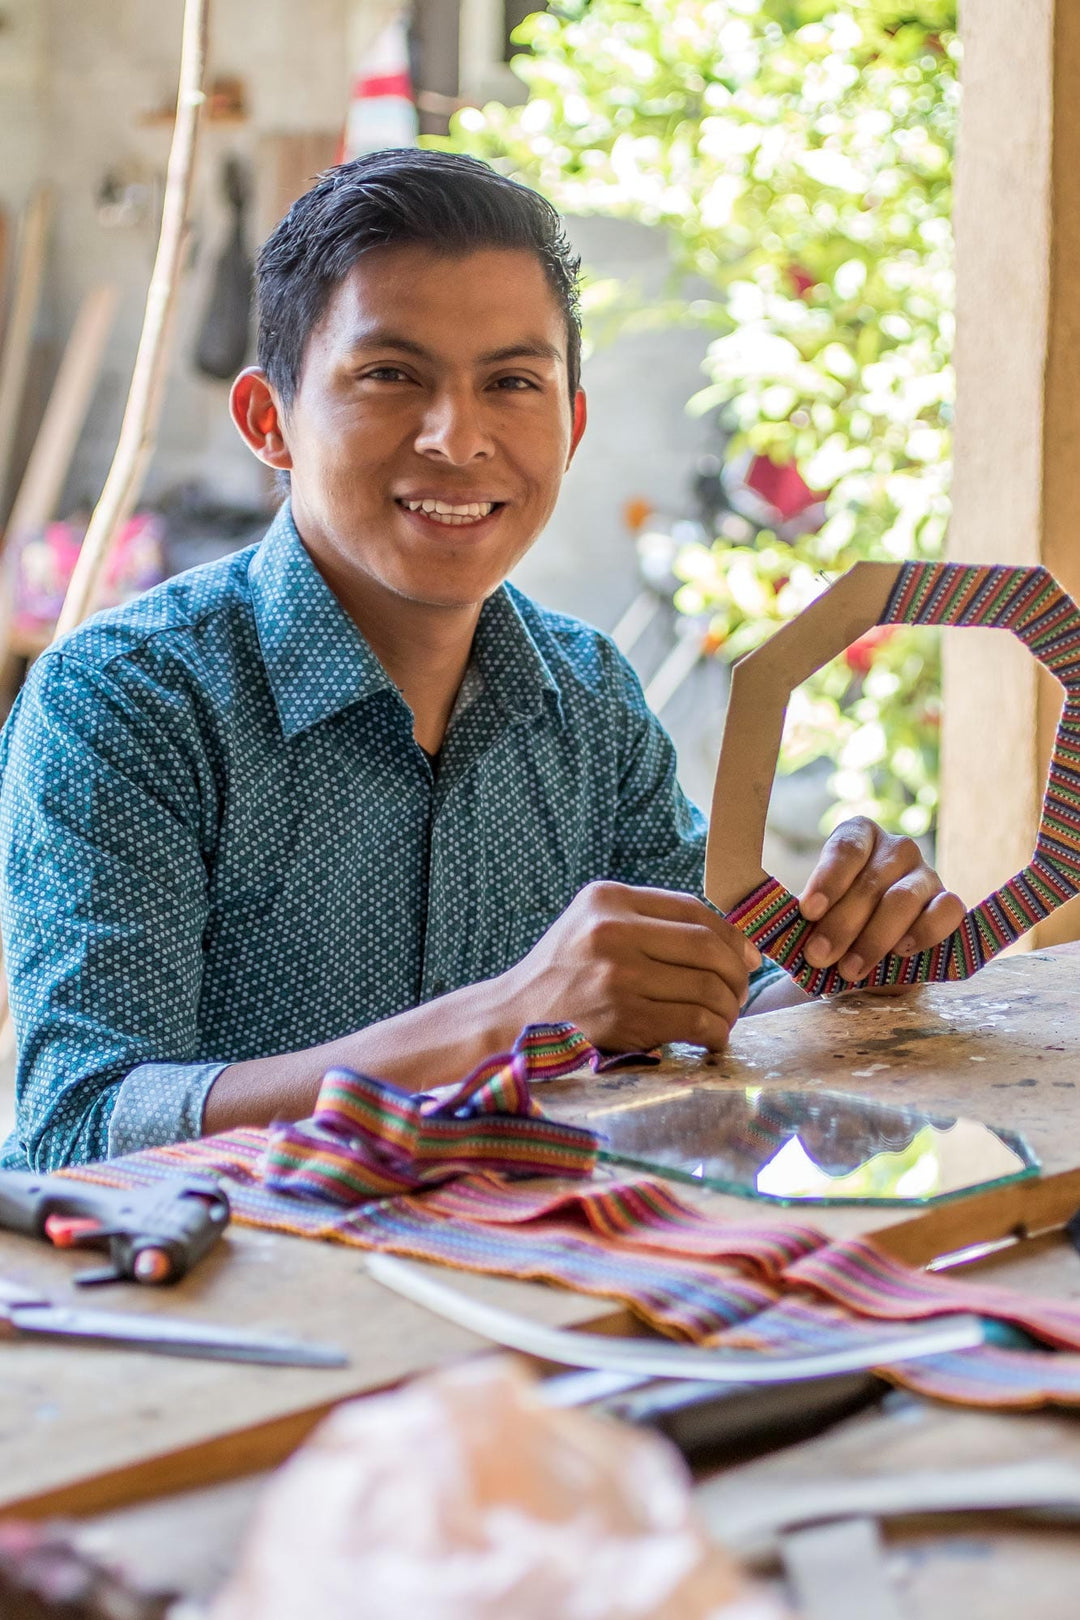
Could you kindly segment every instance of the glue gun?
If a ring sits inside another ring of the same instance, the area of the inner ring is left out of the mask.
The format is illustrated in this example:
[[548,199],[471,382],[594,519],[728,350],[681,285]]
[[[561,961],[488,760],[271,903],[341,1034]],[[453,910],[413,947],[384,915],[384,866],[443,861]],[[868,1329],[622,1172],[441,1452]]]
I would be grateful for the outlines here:
[[142,1189],[125,1190],[80,1183],[64,1176],[0,1170],[0,1227],[50,1241],[59,1248],[92,1247],[109,1250],[109,1266],[79,1274],[75,1280],[82,1285],[128,1279],[149,1285],[176,1282],[211,1248],[227,1227],[231,1211],[227,1197],[214,1180],[199,1176],[176,1176]]

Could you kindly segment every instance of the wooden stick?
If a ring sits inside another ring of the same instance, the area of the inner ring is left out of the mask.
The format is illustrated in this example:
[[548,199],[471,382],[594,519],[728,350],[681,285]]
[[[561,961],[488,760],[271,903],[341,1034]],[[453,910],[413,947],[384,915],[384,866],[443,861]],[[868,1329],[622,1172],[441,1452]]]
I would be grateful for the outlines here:
[[38,188],[31,197],[21,223],[11,305],[0,362],[0,520],[6,508],[6,495],[11,473],[11,458],[22,402],[43,275],[47,237],[52,208],[52,194],[45,188]]
[[155,443],[166,378],[170,336],[184,248],[198,130],[203,105],[209,0],[185,0],[182,46],[176,118],[169,160],[158,249],[147,297],[144,322],[116,452],[100,498],[93,512],[57,625],[58,636],[78,625],[91,611],[112,546],[137,501]]
[[56,515],[57,506],[96,383],[116,310],[119,289],[111,283],[92,288],[84,298],[67,343],[27,467],[14,502],[3,543],[20,534],[39,530]]

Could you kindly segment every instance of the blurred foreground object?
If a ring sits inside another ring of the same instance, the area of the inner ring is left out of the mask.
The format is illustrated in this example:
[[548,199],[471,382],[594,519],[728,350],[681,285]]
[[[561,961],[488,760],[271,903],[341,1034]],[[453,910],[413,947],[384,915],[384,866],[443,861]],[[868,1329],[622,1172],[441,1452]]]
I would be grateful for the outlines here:
[[338,1408],[268,1487],[234,1576],[212,1611],[212,1620],[292,1620],[300,1614],[318,1614],[321,1620],[354,1620],[361,1592],[364,1620],[396,1620],[412,1613],[430,1620],[739,1620],[782,1620],[776,1605],[746,1585],[729,1557],[710,1545],[690,1506],[689,1479],[675,1450],[664,1442],[586,1414],[547,1409],[520,1374],[487,1361],[459,1367],[396,1391]]
[[120,1576],[76,1549],[62,1527],[8,1520],[0,1525],[0,1615],[5,1620],[144,1620],[164,1620],[172,1607],[172,1596],[140,1592]]

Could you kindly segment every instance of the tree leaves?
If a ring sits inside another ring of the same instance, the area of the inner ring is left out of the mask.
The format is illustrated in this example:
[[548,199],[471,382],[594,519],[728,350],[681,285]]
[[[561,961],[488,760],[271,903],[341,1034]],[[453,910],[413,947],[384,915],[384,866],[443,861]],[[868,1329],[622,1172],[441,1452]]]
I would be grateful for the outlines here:
[[[796,461],[808,485],[830,490],[823,527],[797,540],[785,572],[839,570],[864,557],[933,557],[941,551],[948,515],[952,318],[951,169],[958,101],[956,0],[563,0],[557,9],[529,17],[514,37],[531,50],[512,64],[530,92],[524,107],[467,109],[456,118],[449,143],[483,156],[540,188],[565,211],[628,217],[665,229],[680,273],[695,280],[694,292],[666,300],[667,312],[716,329],[705,363],[707,384],[690,404],[695,412],[723,408],[735,433],[727,453]],[[846,809],[858,804],[891,827],[926,830],[937,803],[937,664],[933,637],[919,653],[908,633],[876,645],[866,673],[845,669],[816,676],[791,761],[823,753],[840,759],[836,788]],[[720,538],[693,561],[693,611],[713,611],[721,653],[756,643],[784,616],[771,546],[736,548]],[[860,748],[856,733],[865,725],[884,738],[884,750]],[[761,591],[730,589],[750,568]],[[609,329],[619,302],[608,300]]]

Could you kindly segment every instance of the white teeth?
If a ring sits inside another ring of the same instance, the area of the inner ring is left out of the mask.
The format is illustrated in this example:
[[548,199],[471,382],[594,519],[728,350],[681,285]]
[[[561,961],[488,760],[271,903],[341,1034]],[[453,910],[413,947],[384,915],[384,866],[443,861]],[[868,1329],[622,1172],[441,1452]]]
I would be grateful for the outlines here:
[[440,521],[455,524],[477,520],[490,514],[494,507],[494,502],[460,504],[456,505],[438,499],[425,499],[421,500],[404,500],[400,503],[411,511],[422,511],[426,516],[433,517]]

